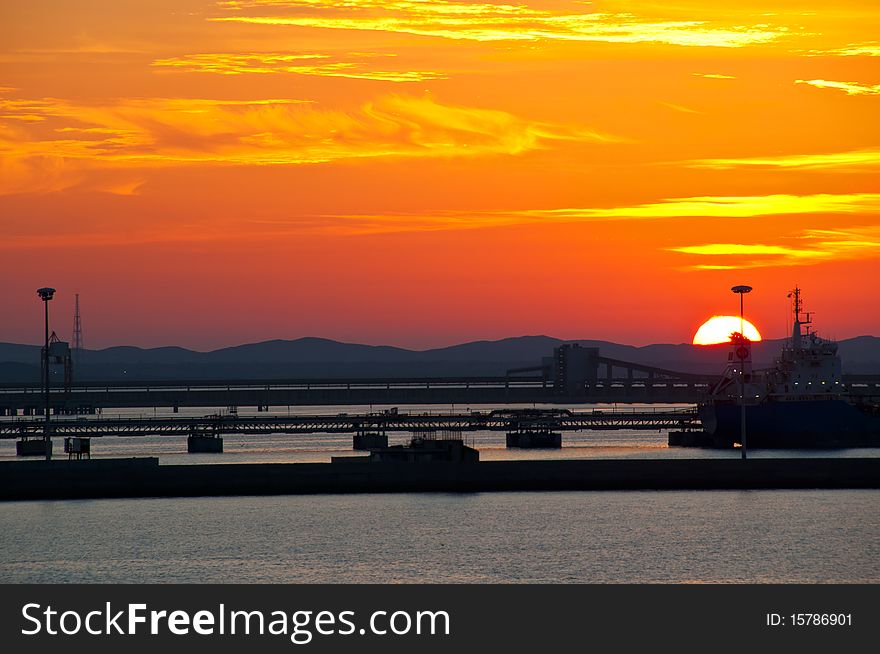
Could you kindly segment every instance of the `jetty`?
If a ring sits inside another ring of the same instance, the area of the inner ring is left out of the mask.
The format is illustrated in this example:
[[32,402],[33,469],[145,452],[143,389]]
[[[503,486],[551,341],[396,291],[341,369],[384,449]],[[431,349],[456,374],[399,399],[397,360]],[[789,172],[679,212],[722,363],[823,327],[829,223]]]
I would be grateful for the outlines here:
[[130,497],[212,496],[348,493],[545,491],[773,489],[880,489],[880,458],[758,458],[745,461],[738,459],[615,459],[515,461],[475,461],[465,458],[459,461],[410,462],[403,457],[375,460],[326,463],[179,465],[160,465],[157,458],[27,461],[0,462],[0,500],[49,500]]

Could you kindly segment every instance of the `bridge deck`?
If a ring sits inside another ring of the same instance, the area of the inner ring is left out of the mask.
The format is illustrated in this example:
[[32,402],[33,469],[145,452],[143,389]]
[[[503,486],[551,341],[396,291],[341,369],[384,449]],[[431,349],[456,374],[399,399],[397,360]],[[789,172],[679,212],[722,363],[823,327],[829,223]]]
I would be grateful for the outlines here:
[[[230,434],[234,433],[259,434],[355,433],[361,431],[447,431],[456,432],[485,430],[507,431],[519,428],[539,427],[560,430],[603,430],[626,429],[655,430],[696,428],[700,422],[694,409],[647,411],[596,411],[574,412],[566,410],[536,411],[494,411],[486,413],[436,414],[390,413],[386,414],[269,416],[243,417],[227,415],[198,417],[112,418],[78,418],[53,420],[51,424],[52,433],[57,436],[166,435],[183,435],[194,433]],[[39,419],[0,420],[0,438],[42,435],[45,423]]]
[[[99,409],[150,407],[269,407],[321,405],[493,404],[532,403],[627,403],[692,404],[698,402],[708,391],[716,376],[692,376],[687,379],[605,378],[572,392],[563,393],[547,380],[539,377],[520,377],[324,379],[189,381],[88,382],[65,390],[56,386],[50,391],[50,405],[55,413],[92,413]],[[0,415],[32,415],[42,411],[46,403],[39,385],[0,384]],[[873,375],[843,375],[844,386],[849,394],[867,397],[880,397],[880,377]]]

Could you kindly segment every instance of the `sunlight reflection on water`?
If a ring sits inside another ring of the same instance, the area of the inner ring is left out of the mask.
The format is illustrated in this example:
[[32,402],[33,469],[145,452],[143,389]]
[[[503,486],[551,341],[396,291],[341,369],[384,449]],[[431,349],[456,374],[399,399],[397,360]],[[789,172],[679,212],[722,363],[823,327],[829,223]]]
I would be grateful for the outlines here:
[[401,494],[102,500],[6,503],[0,506],[0,582],[688,582],[880,582],[880,491],[833,491],[559,492],[547,493]]

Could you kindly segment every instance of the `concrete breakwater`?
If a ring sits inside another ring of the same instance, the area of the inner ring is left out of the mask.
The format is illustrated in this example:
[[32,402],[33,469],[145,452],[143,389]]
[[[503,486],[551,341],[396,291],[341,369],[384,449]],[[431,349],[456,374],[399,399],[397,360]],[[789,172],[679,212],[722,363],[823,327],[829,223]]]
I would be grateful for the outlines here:
[[880,488],[880,458],[726,459],[501,461],[470,463],[374,463],[366,462],[271,464],[159,465],[155,457],[82,461],[21,461],[0,463],[0,500],[21,500],[132,497],[341,493],[608,490],[859,488]]

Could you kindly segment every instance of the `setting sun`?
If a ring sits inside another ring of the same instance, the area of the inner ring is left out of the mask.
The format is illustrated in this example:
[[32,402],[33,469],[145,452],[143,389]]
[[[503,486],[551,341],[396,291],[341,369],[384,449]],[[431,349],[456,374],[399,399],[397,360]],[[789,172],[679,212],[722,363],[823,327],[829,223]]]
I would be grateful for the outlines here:
[[[693,338],[693,345],[708,345],[729,342],[731,333],[740,331],[740,318],[735,316],[713,316],[702,324]],[[762,340],[760,333],[750,321],[743,320],[743,329],[745,336],[752,341],[758,341]]]

